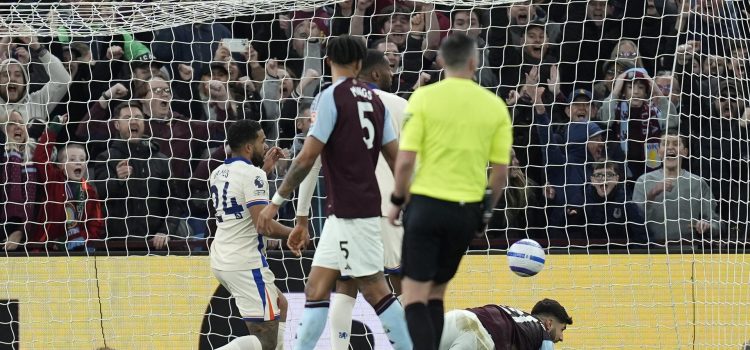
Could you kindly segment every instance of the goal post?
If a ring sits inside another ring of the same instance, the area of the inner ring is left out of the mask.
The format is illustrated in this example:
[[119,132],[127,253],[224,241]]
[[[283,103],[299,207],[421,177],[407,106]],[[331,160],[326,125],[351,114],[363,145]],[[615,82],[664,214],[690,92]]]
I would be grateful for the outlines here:
[[[445,78],[437,50],[445,36],[462,32],[478,42],[477,83],[506,101],[513,126],[514,150],[505,192],[486,230],[474,239],[446,295],[446,310],[496,303],[527,311],[541,298],[558,299],[573,318],[560,349],[740,349],[750,343],[750,261],[747,256],[750,209],[750,6],[739,0],[438,0],[432,1],[354,0],[72,1],[58,2],[29,1],[0,5],[0,219],[4,229],[0,244],[0,348],[111,349],[148,348],[215,349],[248,332],[233,299],[211,274],[208,252],[215,226],[215,206],[222,198],[218,190],[208,188],[208,174],[231,155],[225,143],[228,126],[238,119],[259,120],[271,147],[280,147],[283,157],[267,170],[271,191],[280,185],[310,126],[312,98],[332,79],[325,58],[326,39],[343,34],[359,36],[388,59],[393,81],[382,88],[407,99],[417,89]],[[268,240],[268,262],[287,301],[285,348],[290,350],[304,305],[304,286],[325,218],[326,189],[322,172],[310,211],[313,242],[302,257],[295,257],[280,241]],[[544,269],[535,277],[521,278],[510,272],[505,255],[510,244],[527,237],[540,243],[547,253]],[[361,297],[353,314],[352,348],[390,349],[377,316]],[[280,222],[294,225],[295,198],[280,210]],[[330,347],[327,330],[318,347]]]

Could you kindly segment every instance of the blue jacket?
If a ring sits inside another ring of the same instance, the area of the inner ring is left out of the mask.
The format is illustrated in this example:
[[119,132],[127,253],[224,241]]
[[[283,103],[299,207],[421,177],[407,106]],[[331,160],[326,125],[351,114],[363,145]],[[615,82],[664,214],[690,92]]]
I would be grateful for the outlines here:
[[606,239],[618,241],[639,242],[646,242],[646,234],[644,218],[637,206],[626,193],[625,186],[619,183],[607,198],[601,197],[592,185],[588,184],[586,187],[586,200],[585,209],[586,227],[587,237],[595,239]]

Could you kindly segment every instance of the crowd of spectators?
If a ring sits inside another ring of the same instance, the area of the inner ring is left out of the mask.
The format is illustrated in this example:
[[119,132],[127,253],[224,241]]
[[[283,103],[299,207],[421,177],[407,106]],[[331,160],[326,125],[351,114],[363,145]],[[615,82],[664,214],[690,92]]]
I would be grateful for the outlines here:
[[[477,39],[480,64],[474,80],[507,101],[514,124],[514,149],[506,193],[489,225],[485,238],[507,242],[526,237],[573,245],[711,241],[747,242],[750,195],[750,143],[747,123],[750,119],[750,27],[747,3],[734,0],[533,0],[489,7],[466,8],[400,0],[351,0],[304,11],[236,18],[112,36],[78,37],[62,30],[56,37],[0,37],[0,112],[2,155],[0,167],[0,241],[4,250],[45,250],[52,251],[110,249],[108,242],[140,243],[147,249],[175,249],[175,243],[209,238],[212,231],[212,197],[220,195],[206,182],[211,171],[228,156],[224,132],[234,120],[259,120],[270,142],[263,167],[273,181],[282,179],[292,157],[298,153],[311,122],[310,101],[331,78],[323,56],[327,37],[345,34],[359,36],[388,59],[393,77],[391,91],[407,99],[414,90],[443,78],[441,60],[436,53],[444,37],[458,31]],[[293,219],[292,207],[281,209],[282,219]],[[323,217],[322,205],[313,206],[313,216]]]

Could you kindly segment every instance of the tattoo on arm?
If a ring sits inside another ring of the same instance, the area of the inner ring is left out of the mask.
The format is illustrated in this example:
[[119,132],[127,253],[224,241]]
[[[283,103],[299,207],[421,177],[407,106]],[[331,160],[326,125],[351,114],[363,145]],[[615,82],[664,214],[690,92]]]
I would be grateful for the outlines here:
[[294,161],[290,167],[285,177],[283,182],[278,191],[283,197],[287,198],[291,193],[305,178],[310,171],[312,167],[313,163],[307,164],[301,164],[297,161]]
[[250,334],[256,336],[259,340],[262,346],[262,350],[275,350],[277,343],[277,338],[278,328],[279,324],[277,319],[273,321],[257,322],[246,322],[248,329]]

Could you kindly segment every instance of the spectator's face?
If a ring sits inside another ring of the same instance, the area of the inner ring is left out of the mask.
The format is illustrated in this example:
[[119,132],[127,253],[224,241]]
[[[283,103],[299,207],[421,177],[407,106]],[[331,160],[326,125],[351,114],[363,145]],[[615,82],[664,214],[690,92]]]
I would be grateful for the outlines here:
[[617,55],[619,58],[636,59],[638,56],[638,52],[637,47],[635,47],[633,43],[629,42],[623,42],[618,46],[617,51],[618,49]]
[[86,174],[86,152],[80,147],[65,147],[59,154],[59,166],[63,169],[67,179],[74,181],[80,181]]
[[601,197],[605,197],[610,194],[619,182],[619,176],[615,170],[615,169],[608,167],[604,167],[593,171],[591,178],[592,185],[599,195]]
[[655,0],[647,0],[646,6],[646,15],[649,16],[655,17],[659,16],[659,13],[657,9],[655,4]]
[[149,101],[152,118],[153,117],[165,117],[169,115],[170,111],[170,103],[172,99],[172,95],[169,83],[159,78],[152,78],[149,83],[149,91],[145,98]]
[[279,69],[279,75],[281,78],[282,83],[281,84],[281,90],[282,88],[281,94],[282,98],[287,98],[291,97],[292,93],[294,90],[294,82],[291,76],[287,71],[283,69]]
[[311,125],[311,110],[308,108],[304,110],[303,109],[302,113],[297,116],[296,122],[296,126],[300,131],[302,134],[307,135]]
[[594,161],[602,161],[604,158],[604,144],[603,139],[601,134],[589,138],[586,144],[587,149]]
[[26,84],[22,66],[16,63],[11,63],[6,66],[6,70],[0,71],[0,98],[7,102],[17,102],[24,97],[26,89]]
[[575,98],[571,104],[565,109],[565,113],[567,114],[571,121],[580,121],[589,120],[592,115],[592,104],[590,100],[585,96],[580,96]]
[[510,7],[509,14],[510,24],[515,25],[525,25],[529,23],[533,18],[532,10],[533,10],[532,6],[530,1],[524,1],[522,2],[515,3]]
[[663,160],[665,168],[674,169],[679,168],[680,166],[681,157],[687,156],[687,150],[682,143],[680,136],[666,135],[662,138],[658,153],[659,157]]
[[479,37],[480,33],[480,28],[479,19],[474,11],[462,11],[454,14],[453,25],[453,30],[456,31],[465,33],[468,36],[475,39]]
[[401,56],[396,44],[392,42],[384,42],[377,45],[376,50],[383,52],[385,56],[388,60],[392,71],[395,73],[400,65],[400,60]]
[[732,72],[731,72],[734,76],[739,77],[746,77],[747,71],[747,66],[746,64],[747,60],[743,58],[732,58],[731,60],[732,68],[731,66]]
[[586,15],[588,20],[596,21],[600,21],[604,20],[606,14],[607,2],[606,0],[590,0],[587,5]]
[[714,107],[719,114],[722,118],[733,119],[739,117],[740,111],[740,105],[737,98],[729,97],[728,93],[724,92],[718,96],[714,99]]
[[133,69],[133,79],[139,80],[144,82],[149,80],[152,76],[152,72],[150,68],[137,67]]
[[392,42],[400,47],[406,44],[406,36],[410,28],[410,16],[406,14],[395,14],[391,15],[387,15],[388,19],[383,23],[382,34],[387,34],[387,41]]
[[625,99],[630,101],[631,106],[637,108],[641,107],[644,103],[647,97],[647,86],[642,80],[636,80],[631,83],[625,83],[624,89]]
[[5,131],[6,137],[8,142],[19,144],[26,144],[28,141],[28,133],[21,114],[16,111],[12,111],[8,117],[8,121],[5,127]]
[[138,140],[142,139],[145,131],[145,127],[143,114],[141,110],[137,108],[123,108],[120,113],[120,114],[115,122],[115,126],[120,134],[121,139],[126,140]]
[[664,96],[670,96],[671,102],[677,105],[681,102],[680,101],[679,86],[675,78],[667,76],[660,76],[655,78],[655,82],[658,88]]
[[305,44],[309,38],[314,38],[321,37],[321,32],[316,23],[309,19],[305,19],[298,24],[294,29],[292,44],[293,47],[296,52],[301,55],[304,53]]
[[535,27],[528,28],[525,35],[524,50],[532,57],[536,59],[542,59],[543,55],[544,46],[546,42],[546,37],[544,29],[542,27],[534,26]]

